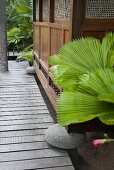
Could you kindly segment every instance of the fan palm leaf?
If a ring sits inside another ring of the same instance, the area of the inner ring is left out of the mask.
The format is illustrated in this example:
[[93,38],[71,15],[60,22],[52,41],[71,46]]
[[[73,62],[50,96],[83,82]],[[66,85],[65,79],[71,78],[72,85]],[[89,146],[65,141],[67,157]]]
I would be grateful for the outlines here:
[[32,7],[32,1],[28,0],[22,0],[24,1],[20,0],[16,0],[15,3],[15,7],[17,12],[21,14],[32,14],[32,9],[31,11]]
[[107,69],[99,69],[93,72],[86,75],[84,75],[80,78],[79,89],[80,90],[85,93],[86,93],[86,92],[91,94],[94,95],[98,96],[102,94],[107,94],[108,92],[108,94],[114,91],[114,73],[112,69],[111,69],[105,68]]
[[[101,42],[97,39],[90,37],[82,38],[78,40],[69,43],[62,47],[58,55],[50,57],[49,62],[51,65],[50,71],[54,80],[58,86],[62,87],[64,91],[62,93],[58,99],[57,106],[57,118],[60,124],[64,126],[73,123],[79,123],[87,121],[97,117],[104,123],[109,124],[114,124],[114,74],[113,70],[114,62],[114,33],[108,33]],[[107,118],[110,114],[109,119]]]
[[[110,60],[114,61],[113,53],[110,53],[112,47],[114,43],[114,37],[112,33],[110,33],[106,35],[107,36],[103,39],[102,43],[98,40],[94,38],[89,37],[80,39],[69,43],[62,47],[58,55],[53,56],[49,58],[49,63],[52,67],[50,68],[50,73],[51,71],[53,76],[54,70],[57,72],[62,68],[61,75],[61,77],[58,77],[58,74],[54,74],[53,78],[57,80],[57,79],[62,82],[61,80],[65,79],[65,75],[66,73],[66,78],[67,80],[68,69],[70,73],[70,69],[71,71],[70,76],[71,76],[73,80],[74,77],[78,77],[84,74],[88,74],[88,73],[98,69],[110,68],[113,66],[110,64]],[[60,84],[58,85],[63,87],[61,88],[65,88],[63,84]],[[57,67],[52,68],[56,65]],[[63,72],[63,77],[62,75]],[[67,66],[67,70],[66,68]]]
[[93,118],[113,113],[113,120],[114,122],[114,104],[105,102],[99,101],[96,96],[93,96],[89,94],[85,94],[80,92],[63,92],[60,97],[57,104],[57,119],[59,123],[63,126],[70,125],[68,124],[75,123],[80,123],[93,119]]
[[[72,74],[74,73],[74,69],[70,68],[65,65],[59,65],[61,66],[56,65],[54,66],[50,69],[52,76],[53,79],[55,84],[56,85],[60,87],[64,87],[64,91],[69,90],[75,91],[78,84],[79,80],[78,76],[76,74]],[[67,71],[67,76],[66,74]],[[72,83],[72,88],[71,86]]]
[[112,115],[110,123],[114,122],[114,74],[112,70],[110,69],[102,69],[95,71],[87,75],[83,75],[83,79],[81,76],[80,82],[75,92],[63,92],[58,100],[58,105],[57,110],[58,120],[63,126],[72,123],[82,123],[82,122],[90,120],[96,117],[100,118],[104,122],[107,124],[108,120],[107,118],[106,122],[105,122],[105,118],[108,114]]

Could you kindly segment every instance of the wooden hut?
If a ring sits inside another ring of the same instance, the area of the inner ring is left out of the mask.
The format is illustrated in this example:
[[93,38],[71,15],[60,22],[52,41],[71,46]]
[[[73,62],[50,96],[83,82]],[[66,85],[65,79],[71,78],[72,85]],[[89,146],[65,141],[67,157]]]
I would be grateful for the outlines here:
[[50,100],[54,107],[56,107],[56,99],[59,92],[59,88],[55,86],[50,75],[49,70],[48,60],[49,56],[53,55],[58,53],[61,46],[70,40],[77,38],[81,36],[85,36],[87,35],[96,37],[102,39],[103,35],[104,37],[105,32],[114,31],[114,1],[112,0],[57,0],[33,0],[34,15],[33,30],[33,34],[34,54],[35,56],[34,65],[36,73]]
[[48,71],[49,66],[48,65],[48,60],[49,56],[58,53],[60,48],[62,45],[70,40],[72,36],[69,34],[73,34],[70,32],[71,20],[71,7],[70,0],[65,0],[67,1],[61,0],[55,0],[57,1],[51,0],[35,0],[34,3],[34,21],[33,25],[34,33],[33,37],[34,43],[34,50],[35,60],[34,64],[36,72],[48,96],[54,107],[55,107],[56,103],[56,98],[59,91],[59,90],[54,84]]
[[89,35],[101,38],[103,37],[105,32],[114,30],[114,1],[112,0],[99,0],[101,1],[93,0],[34,0],[34,21],[33,25],[34,33],[33,39],[34,45],[34,49],[35,61],[34,63],[36,72],[48,96],[54,107],[55,107],[56,103],[56,97],[59,91],[59,90],[54,84],[48,71],[49,66],[48,65],[48,59],[50,55],[57,54],[61,46],[65,43],[72,39],[79,37],[83,35]]

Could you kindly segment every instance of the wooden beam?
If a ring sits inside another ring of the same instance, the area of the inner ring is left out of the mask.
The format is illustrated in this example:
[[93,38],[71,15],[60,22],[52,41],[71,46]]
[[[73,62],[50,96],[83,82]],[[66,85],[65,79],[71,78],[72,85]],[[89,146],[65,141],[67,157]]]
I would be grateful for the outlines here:
[[39,22],[42,22],[43,20],[43,4],[42,0],[39,0]]
[[49,0],[49,22],[54,22],[54,5],[55,7],[54,3],[55,5],[55,0]]
[[33,20],[35,23],[36,19],[36,0],[33,0]]
[[72,39],[79,38],[82,34],[82,25],[85,17],[86,1],[87,0],[71,0],[71,16],[70,31],[70,38]]

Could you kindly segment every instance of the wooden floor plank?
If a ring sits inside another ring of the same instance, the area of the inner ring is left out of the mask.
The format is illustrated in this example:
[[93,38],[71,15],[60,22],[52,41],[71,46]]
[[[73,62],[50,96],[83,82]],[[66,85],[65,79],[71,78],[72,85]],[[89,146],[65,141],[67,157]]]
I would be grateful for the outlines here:
[[0,123],[0,128],[1,126],[5,126],[8,125],[6,126],[11,125],[18,125],[16,124],[20,125],[23,124],[21,125],[26,124],[32,124],[45,123],[51,123],[52,122],[52,118],[50,117],[47,118],[43,117],[42,118],[36,119],[31,119],[17,120],[18,119],[14,120],[2,121]]
[[[1,112],[14,111],[29,111],[38,110],[42,110],[47,109],[47,106],[43,105],[45,106],[33,106],[35,107],[31,106],[19,107],[8,107],[4,108],[6,107],[1,107],[0,110],[0,114]],[[17,97],[17,99],[18,99],[18,98]]]
[[41,141],[45,141],[44,138],[45,140],[45,136],[43,135],[38,135],[34,136],[36,135],[33,135],[29,136],[20,136],[10,137],[4,138],[0,138],[0,144],[4,145],[2,144],[6,145],[4,144],[12,144],[15,143],[13,144],[18,143],[25,143],[34,142],[35,141],[36,142]]
[[0,145],[0,155],[1,153],[10,152],[15,152],[20,151],[18,152],[23,151],[38,150],[43,149],[47,149],[52,148],[47,144],[48,143],[43,141],[41,142],[37,142],[33,141],[35,142],[23,143],[19,143],[13,144],[15,143],[12,144]]
[[0,111],[0,116],[4,116],[9,115],[7,116],[11,115],[15,115],[13,116],[18,115],[32,115],[43,114],[47,114],[50,112],[46,109],[42,109],[44,110],[40,109],[38,110],[22,110],[24,111],[20,110],[18,110],[14,111],[16,110],[6,111],[8,112],[4,111]]
[[45,169],[49,167],[49,168],[52,167],[60,166],[61,167],[65,166],[69,165],[67,166],[71,165],[71,162],[68,156],[64,157],[50,158],[39,159],[27,160],[26,161],[24,160],[16,161],[8,162],[0,163],[0,169],[3,170],[23,170],[27,169],[25,170],[29,169],[33,170],[37,168],[39,169],[41,168],[45,168]]
[[[25,105],[27,104],[24,103],[19,103],[21,104],[17,103],[19,104],[12,103],[12,105],[7,103],[6,101],[6,104],[0,105],[0,109],[5,108],[15,108],[26,107]],[[27,106],[28,107],[38,107],[38,105],[42,107],[43,105],[45,109],[45,103],[43,102],[37,102],[39,103],[35,102],[33,103],[28,103]]]
[[73,170],[74,168],[70,159],[66,151],[64,150],[58,149],[51,146],[45,141],[45,132],[48,127],[54,124],[40,91],[33,75],[27,75],[25,69],[29,64],[26,62],[17,63],[14,61],[9,61],[9,72],[0,73],[0,80],[1,78],[0,85],[0,170],[25,170],[29,169],[34,170],[38,169],[51,170]]
[[34,136],[39,135],[45,134],[45,130],[47,129],[38,129],[24,130],[20,129],[22,130],[14,131],[16,130],[11,131],[7,131],[3,132],[4,131],[0,132],[0,139],[3,138],[14,137],[19,136],[17,137],[22,136],[29,136],[36,135]]
[[22,98],[26,97],[30,97],[30,96],[38,98],[39,97],[41,97],[41,94],[40,93],[32,94],[25,94],[27,93],[23,94],[25,93],[19,94],[15,93],[17,94],[2,94],[0,95],[0,99],[7,97],[8,98],[19,98],[20,96],[20,98],[24,97]]
[[17,161],[22,160],[38,159],[38,158],[42,159],[41,158],[58,157],[62,157],[67,156],[67,155],[66,151],[62,150],[54,149],[56,148],[50,149],[50,148],[48,149],[32,150],[27,151],[13,152],[4,153],[0,153],[0,163],[3,162]]
[[6,126],[0,126],[0,132],[5,131],[9,131],[19,130],[23,130],[27,129],[25,130],[29,129],[27,130],[34,129],[45,129],[54,124],[52,123],[42,123],[38,124],[26,124],[18,125],[14,125],[8,126],[10,125]]
[[28,100],[24,98],[24,99],[19,101],[18,99],[18,101],[14,100],[8,100],[7,97],[4,101],[3,99],[3,97],[1,101],[0,99],[0,105],[6,105],[6,104],[11,106],[12,104],[16,105],[15,104],[19,105],[20,104],[25,104],[23,105],[29,104],[27,105],[37,103],[38,104],[43,102],[44,104],[44,100],[41,98],[35,99],[37,98],[30,99]]
[[[23,97],[18,97],[17,103],[19,101],[23,101],[21,100],[26,101],[31,101],[36,100],[38,102],[40,100],[42,100],[42,97],[39,97],[37,98],[33,96],[28,97],[30,98],[26,97],[22,98]],[[7,97],[2,97],[1,102],[5,101],[10,102],[12,102],[16,101],[16,98],[10,98],[10,101],[9,100]]]
[[[40,170],[74,170],[73,166],[65,166],[63,167],[54,167],[50,168],[40,169]],[[39,169],[35,169],[35,170],[39,170]]]
[[[27,114],[23,115],[24,114],[19,115],[15,115],[11,116],[13,115],[7,116],[0,116],[0,121],[5,121],[18,120],[23,120],[36,119],[41,119],[45,118],[46,123],[48,118],[49,119],[51,120],[53,119],[49,116],[48,112],[47,114],[37,114],[25,115]],[[1,122],[0,124],[1,126]]]

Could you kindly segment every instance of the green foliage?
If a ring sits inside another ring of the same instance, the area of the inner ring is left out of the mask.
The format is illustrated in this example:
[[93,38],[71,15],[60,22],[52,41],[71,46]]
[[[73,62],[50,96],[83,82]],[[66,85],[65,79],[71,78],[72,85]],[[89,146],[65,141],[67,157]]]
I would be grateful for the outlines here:
[[32,26],[32,1],[28,0],[14,0],[14,3],[8,3],[7,1],[7,14],[8,32],[8,43],[9,49],[14,49],[20,51],[21,51],[25,48],[31,44],[32,44],[32,31],[33,33]]
[[28,61],[32,66],[33,60],[33,51],[29,51],[31,52],[24,52],[16,59],[19,60],[25,60]]
[[22,51],[25,52],[32,51],[33,49],[33,44],[31,44]]
[[[32,5],[32,1],[28,0],[15,0],[15,6],[17,13],[24,14],[25,14],[26,17],[29,17],[29,15],[32,15],[32,10],[31,9]],[[28,15],[27,16],[27,14],[28,14]]]
[[114,62],[114,33],[108,33],[101,42],[97,39],[89,37],[79,39],[69,43],[62,47],[58,55],[52,56],[49,60],[49,64],[54,65],[50,69],[50,71],[54,80],[55,84],[64,89],[59,98],[57,104],[57,118],[60,124],[64,126],[73,123],[81,123],[92,119],[97,117],[104,123],[108,125],[114,125],[114,72],[113,68]]

